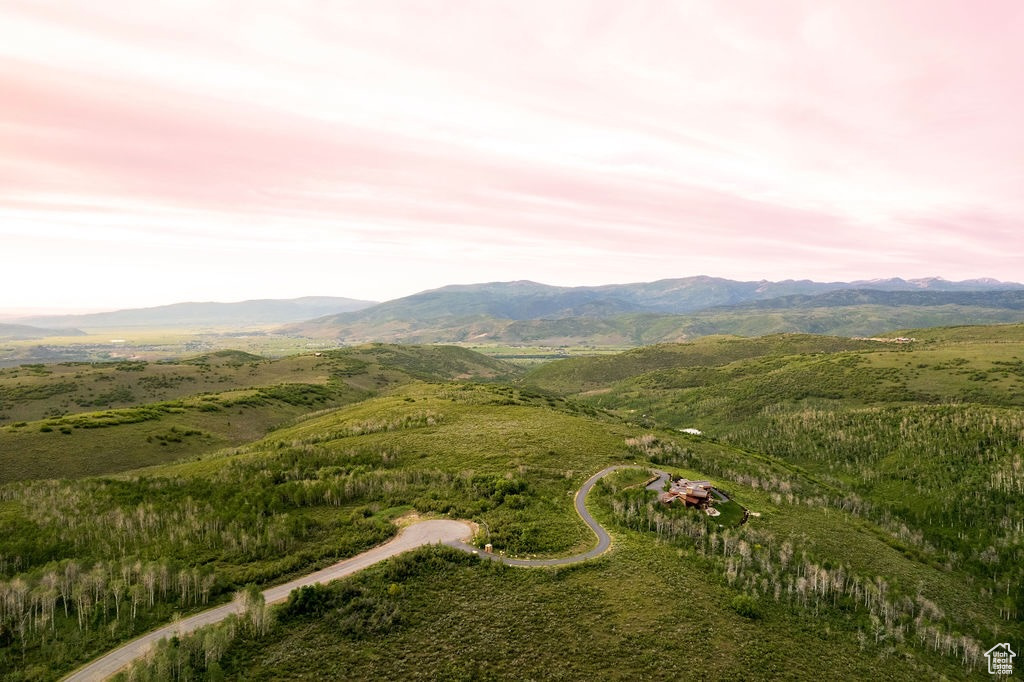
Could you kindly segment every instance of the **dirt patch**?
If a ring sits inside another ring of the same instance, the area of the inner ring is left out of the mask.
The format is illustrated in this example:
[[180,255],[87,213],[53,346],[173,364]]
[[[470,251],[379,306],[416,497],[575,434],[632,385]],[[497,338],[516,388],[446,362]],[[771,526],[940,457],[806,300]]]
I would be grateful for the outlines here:
[[394,519],[393,522],[398,528],[404,528],[414,523],[424,520],[424,518],[417,512],[414,510],[406,513],[401,516]]

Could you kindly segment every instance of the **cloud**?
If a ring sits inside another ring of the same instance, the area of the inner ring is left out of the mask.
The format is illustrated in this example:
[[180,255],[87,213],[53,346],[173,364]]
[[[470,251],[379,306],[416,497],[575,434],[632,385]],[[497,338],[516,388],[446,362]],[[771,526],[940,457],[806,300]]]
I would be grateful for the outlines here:
[[[373,299],[457,280],[530,277],[565,284],[707,273],[732,277],[1014,276],[1020,269],[1024,136],[1023,48],[1024,10],[1018,2],[990,2],[982,9],[957,2],[597,3],[296,3],[285,12],[274,2],[159,3],[143,8],[123,1],[75,6],[41,0],[0,9],[0,124],[0,236],[29,261],[87,244],[92,258],[146,261],[144,249],[241,254],[286,271],[296,287],[349,295],[371,271],[358,268],[333,279],[310,272],[322,254],[368,254],[393,261],[397,274]],[[165,299],[176,291],[154,275],[138,286]],[[239,266],[235,292],[268,284]],[[168,264],[157,273],[166,280],[180,271]]]

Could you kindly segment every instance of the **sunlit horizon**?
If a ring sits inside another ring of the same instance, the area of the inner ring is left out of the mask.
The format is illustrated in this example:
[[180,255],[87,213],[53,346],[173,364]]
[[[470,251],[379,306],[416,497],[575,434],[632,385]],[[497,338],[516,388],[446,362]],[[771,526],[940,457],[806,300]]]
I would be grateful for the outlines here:
[[599,285],[705,275],[745,281],[799,279],[846,281],[897,277],[1019,280],[1024,269],[1024,134],[1024,5],[1018,2],[650,3],[328,3],[73,3],[39,0],[0,7],[0,292],[0,309],[109,310],[184,302],[332,296],[383,301],[454,283],[530,280],[561,286]]

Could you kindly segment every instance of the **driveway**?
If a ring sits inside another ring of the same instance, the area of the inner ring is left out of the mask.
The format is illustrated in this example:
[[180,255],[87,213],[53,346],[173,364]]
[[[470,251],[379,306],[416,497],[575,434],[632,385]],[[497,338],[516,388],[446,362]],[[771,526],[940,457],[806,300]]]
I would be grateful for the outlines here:
[[512,566],[527,567],[561,566],[579,563],[603,554],[611,546],[611,538],[605,529],[595,521],[586,507],[586,497],[598,480],[616,471],[624,469],[648,469],[659,476],[658,480],[648,485],[648,489],[659,490],[664,483],[670,476],[667,472],[637,465],[617,465],[605,468],[587,479],[575,495],[574,504],[576,511],[597,537],[597,544],[594,548],[583,553],[567,557],[547,559],[515,559],[492,553],[479,553],[478,549],[462,541],[454,541],[446,543],[461,550],[475,553],[484,558]]
[[[548,559],[514,559],[495,554],[483,553],[465,541],[472,538],[473,528],[468,522],[456,520],[430,520],[414,523],[405,528],[391,541],[321,570],[263,591],[263,596],[268,604],[284,601],[292,590],[317,583],[326,583],[352,574],[383,560],[421,546],[441,543],[492,560],[519,567],[561,566],[579,563],[603,554],[612,545],[608,532],[594,520],[585,505],[587,496],[598,480],[620,469],[648,469],[660,477],[647,488],[658,490],[669,476],[666,472],[637,465],[618,465],[605,468],[587,479],[575,495],[574,502],[576,511],[597,537],[597,546],[586,552],[568,557]],[[232,614],[241,613],[241,605],[231,602],[171,623],[127,643],[88,664],[64,678],[66,682],[94,682],[107,679],[143,656],[161,639],[188,634],[204,626],[220,622]]]
[[[449,544],[471,538],[474,529],[468,522],[454,520],[427,520],[407,526],[391,541],[328,567],[289,582],[264,590],[263,595],[268,604],[284,601],[292,590],[313,584],[329,582],[352,574],[385,559],[424,545],[440,543]],[[204,626],[222,621],[230,615],[241,612],[241,605],[231,602],[173,622],[127,643],[79,669],[64,679],[70,682],[89,682],[105,680],[143,656],[161,639],[184,635]]]

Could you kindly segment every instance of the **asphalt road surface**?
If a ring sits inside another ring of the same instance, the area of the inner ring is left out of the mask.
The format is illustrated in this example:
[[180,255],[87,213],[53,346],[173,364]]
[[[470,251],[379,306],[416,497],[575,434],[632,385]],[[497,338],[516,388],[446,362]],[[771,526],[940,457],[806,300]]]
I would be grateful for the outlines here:
[[[579,563],[603,554],[611,546],[611,539],[606,530],[595,521],[586,507],[586,497],[598,480],[616,471],[624,469],[647,469],[658,475],[658,479],[646,487],[652,490],[660,490],[669,477],[668,472],[635,465],[615,465],[602,470],[587,479],[575,495],[574,503],[576,511],[597,537],[598,542],[594,548],[583,553],[567,557],[547,559],[515,559],[492,553],[479,553],[481,557],[511,565],[523,567],[560,566]],[[469,552],[478,553],[479,549],[460,541],[455,541],[447,544]]]
[[[473,527],[468,522],[452,520],[427,520],[407,526],[391,541],[336,564],[284,584],[267,589],[263,593],[267,603],[283,602],[291,591],[312,584],[329,582],[349,575],[390,557],[424,545],[440,543],[448,544],[471,538]],[[232,602],[171,623],[129,642],[84,666],[64,679],[68,681],[80,682],[105,680],[145,655],[157,641],[177,635],[181,636],[204,626],[224,620],[228,615],[241,612],[240,605]]]
[[[513,566],[529,567],[558,566],[579,563],[603,554],[611,545],[611,539],[606,530],[595,521],[585,506],[587,495],[598,480],[618,470],[633,468],[648,468],[634,465],[619,465],[606,468],[587,479],[575,495],[574,503],[576,511],[597,537],[597,546],[586,552],[568,557],[549,559],[513,559],[497,554],[483,553],[465,541],[472,537],[473,529],[469,522],[454,520],[430,520],[414,523],[405,528],[391,541],[321,570],[264,591],[263,595],[268,604],[284,601],[292,590],[312,584],[329,582],[349,575],[385,559],[421,546],[439,543]],[[231,614],[241,612],[241,605],[231,602],[171,623],[129,642],[84,666],[65,678],[65,682],[93,682],[107,679],[143,656],[161,639],[184,635],[204,626],[219,622]],[[660,478],[648,485],[649,489],[660,490],[669,475],[664,471],[649,469]]]

